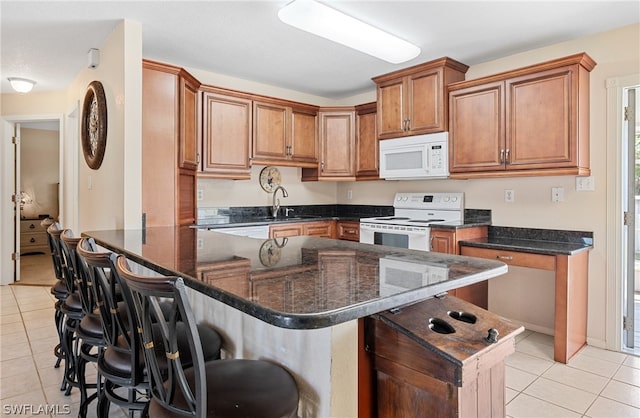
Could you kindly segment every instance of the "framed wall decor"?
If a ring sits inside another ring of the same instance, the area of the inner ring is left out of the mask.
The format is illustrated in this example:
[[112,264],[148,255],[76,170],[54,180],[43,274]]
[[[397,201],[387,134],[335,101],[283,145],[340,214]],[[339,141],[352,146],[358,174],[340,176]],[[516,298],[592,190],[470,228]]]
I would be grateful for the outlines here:
[[82,107],[81,124],[81,140],[84,157],[87,164],[91,169],[97,170],[101,165],[105,154],[107,135],[107,110],[106,99],[102,83],[98,81],[92,81],[87,88]]

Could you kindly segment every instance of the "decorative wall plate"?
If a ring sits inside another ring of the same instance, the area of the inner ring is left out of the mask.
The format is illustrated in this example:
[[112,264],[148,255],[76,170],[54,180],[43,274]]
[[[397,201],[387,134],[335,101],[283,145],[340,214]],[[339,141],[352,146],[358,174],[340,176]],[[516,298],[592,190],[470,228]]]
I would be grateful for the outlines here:
[[84,157],[87,164],[91,169],[97,170],[101,165],[105,154],[107,134],[107,110],[105,93],[101,82],[92,80],[87,89],[82,107],[81,126],[81,140]]
[[275,188],[281,184],[281,174],[277,167],[267,166],[261,170],[259,178],[260,185],[265,191],[271,193]]

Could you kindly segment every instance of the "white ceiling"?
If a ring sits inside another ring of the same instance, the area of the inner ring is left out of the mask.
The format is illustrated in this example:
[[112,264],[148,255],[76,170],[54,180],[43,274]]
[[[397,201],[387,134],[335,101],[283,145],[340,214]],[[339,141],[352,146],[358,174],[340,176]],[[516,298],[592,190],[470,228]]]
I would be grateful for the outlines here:
[[64,90],[87,63],[87,53],[90,48],[99,48],[123,18],[141,22],[143,34],[143,57],[269,84],[329,98],[347,97],[372,89],[371,77],[444,56],[472,65],[531,49],[640,22],[640,1],[632,1],[324,1],[326,4],[416,44],[422,48],[422,53],[412,61],[394,65],[287,26],[278,20],[277,12],[288,0],[258,1],[149,1],[127,2],[99,1],[1,1],[0,5],[1,33],[1,92],[11,92],[6,78],[12,76],[29,78],[38,81],[34,91]]

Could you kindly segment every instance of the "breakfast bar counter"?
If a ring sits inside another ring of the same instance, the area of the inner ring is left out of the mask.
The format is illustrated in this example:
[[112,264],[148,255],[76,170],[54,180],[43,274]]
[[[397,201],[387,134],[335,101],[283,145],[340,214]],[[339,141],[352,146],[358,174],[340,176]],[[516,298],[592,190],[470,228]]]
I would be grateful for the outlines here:
[[[365,350],[363,321],[372,315],[403,307],[438,296],[451,289],[489,279],[507,272],[507,266],[504,262],[313,237],[297,237],[262,240],[187,227],[158,227],[136,230],[91,231],[82,234],[94,239],[98,245],[127,257],[139,274],[179,275],[184,279],[196,319],[217,329],[224,337],[223,358],[266,358],[286,367],[294,376],[300,392],[299,417],[372,417],[366,406],[374,396],[375,385],[369,385],[374,367],[366,362],[370,356]],[[486,328],[478,331],[478,339],[485,338]]]
[[203,294],[275,326],[296,329],[315,329],[334,325],[428,298],[455,288],[485,280],[507,272],[507,265],[499,261],[488,260],[313,237],[298,237],[263,240],[230,235],[187,227],[158,227],[141,230],[92,231],[82,234],[93,238],[98,244],[162,275],[175,275],[183,277],[187,286]]

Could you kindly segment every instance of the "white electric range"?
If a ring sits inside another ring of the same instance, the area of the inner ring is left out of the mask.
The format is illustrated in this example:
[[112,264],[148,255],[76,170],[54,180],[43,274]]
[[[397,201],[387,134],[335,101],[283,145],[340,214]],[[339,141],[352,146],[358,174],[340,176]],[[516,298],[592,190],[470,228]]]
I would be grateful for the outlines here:
[[396,193],[394,200],[394,215],[385,217],[365,218],[360,219],[360,243],[385,245],[426,251],[430,251],[430,227],[435,224],[442,223],[462,223],[464,219],[464,194],[455,192],[445,193],[421,193]]

